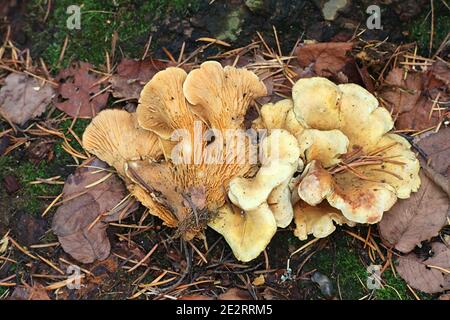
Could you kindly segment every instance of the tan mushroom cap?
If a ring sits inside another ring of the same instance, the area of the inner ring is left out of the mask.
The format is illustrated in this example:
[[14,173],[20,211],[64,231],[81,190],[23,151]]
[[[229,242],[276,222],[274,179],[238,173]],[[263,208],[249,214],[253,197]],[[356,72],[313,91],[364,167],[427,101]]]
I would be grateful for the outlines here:
[[299,135],[303,132],[304,128],[297,120],[293,111],[293,103],[292,99],[284,99],[274,103],[268,103],[262,106],[260,111],[261,115],[260,118],[265,128],[269,129],[284,129],[293,135],[298,139]]
[[362,179],[351,172],[345,171],[332,176],[329,172],[324,169],[318,161],[313,161],[308,165],[308,169],[298,187],[298,191],[300,198],[310,205],[314,206],[321,202],[325,198],[331,206],[340,210],[347,219],[359,223],[368,223],[372,224],[380,221],[384,212],[390,209],[397,199],[394,188],[386,183],[375,181]]
[[340,102],[342,93],[334,83],[325,78],[317,77],[301,79],[295,83],[292,89],[292,94],[294,102],[294,112],[298,120],[304,127],[322,130],[330,130],[339,128],[340,114]]
[[298,138],[301,154],[305,161],[309,162],[313,160],[318,160],[322,163],[324,167],[330,167],[340,162],[341,161],[339,157],[347,152],[349,140],[340,130],[333,130],[323,131],[315,129],[305,129]]
[[139,104],[136,112],[138,117],[139,125],[143,128],[154,132],[163,139],[169,140],[174,130],[182,128],[188,129],[194,126],[194,117],[186,100],[183,94],[183,86],[187,77],[186,72],[180,68],[170,67],[157,73],[144,87],[140,95]]
[[[377,144],[383,135],[393,128],[393,121],[391,116],[387,109],[380,107],[376,98],[369,92],[360,86],[355,84],[345,84],[337,85],[325,78],[317,77],[298,80],[293,89],[294,111],[298,121],[307,128],[315,129],[323,131],[336,129],[342,132],[349,139],[348,150],[352,150],[355,147],[362,147],[363,151],[367,151]],[[335,138],[330,135],[328,136],[323,136],[321,140],[326,139],[332,139],[328,142],[321,142],[324,147],[334,143]],[[327,149],[322,150],[321,146],[316,146],[317,150],[316,153],[321,154],[327,153]]]
[[299,151],[297,139],[285,130],[273,130],[271,134],[262,141],[262,165],[255,177],[248,179],[241,177],[235,177],[230,181],[228,195],[231,201],[236,205],[245,211],[254,210],[266,201],[273,189],[288,179],[292,177],[298,166]]
[[333,189],[333,178],[331,174],[326,170],[322,166],[319,161],[313,160],[306,166],[301,178],[301,180],[298,186],[298,194],[302,200],[312,206],[316,206],[329,196]]
[[[419,176],[420,164],[414,153],[410,149],[410,145],[408,141],[399,135],[393,134],[385,134],[372,149],[369,154],[382,158],[383,162],[378,164],[368,165],[355,168],[359,175],[363,176],[366,180],[371,181],[388,184],[398,198],[404,199],[409,197],[412,192],[416,192],[420,186],[420,180]],[[333,176],[337,179],[344,174],[339,173]],[[356,175],[352,174],[353,178]]]
[[292,177],[290,177],[283,182],[279,186],[275,187],[269,195],[267,201],[268,205],[274,216],[278,227],[285,228],[290,224],[292,220],[294,215],[293,208],[291,201],[291,192],[289,188],[289,183]]
[[294,205],[294,211],[296,228],[293,233],[301,240],[306,240],[310,234],[317,238],[324,238],[334,232],[336,228],[335,224],[339,225],[346,224],[353,227],[355,223],[347,219],[336,209],[326,203],[322,203],[316,206],[311,206],[302,201],[300,201]]
[[199,69],[191,71],[184,82],[183,89],[184,95],[192,106],[192,111],[212,127],[219,129],[237,129],[242,128],[244,117],[250,103],[255,99],[267,95],[267,90],[264,84],[253,72],[243,69],[226,66],[224,69],[219,62],[213,61],[208,61],[201,64]]
[[86,129],[82,138],[83,147],[88,151],[115,168],[121,176],[125,176],[124,169],[124,165],[128,160],[145,159],[155,159],[162,155],[158,137],[153,133],[139,128],[135,114],[122,110],[109,109],[101,112],[95,117]]
[[211,228],[223,235],[225,239],[230,246],[236,258],[241,261],[246,262],[253,260],[265,249],[276,232],[277,228],[275,219],[267,204],[263,203],[262,205],[253,210],[245,212],[241,212],[239,208],[226,205],[219,209],[217,217],[208,223]]

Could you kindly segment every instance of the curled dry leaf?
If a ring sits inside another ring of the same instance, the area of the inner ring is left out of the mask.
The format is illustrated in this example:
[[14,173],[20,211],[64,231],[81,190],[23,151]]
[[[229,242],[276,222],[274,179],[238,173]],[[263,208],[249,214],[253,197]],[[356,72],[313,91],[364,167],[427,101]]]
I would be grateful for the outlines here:
[[23,74],[12,73],[6,77],[5,84],[0,91],[0,116],[16,124],[23,125],[29,120],[41,115],[45,111],[47,106],[51,101],[54,94],[54,89],[48,84],[39,83],[36,79]]
[[435,293],[444,291],[450,289],[450,273],[447,271],[450,270],[450,249],[444,244],[435,242],[431,244],[433,256],[424,260],[413,253],[398,258],[398,263],[397,270],[401,277],[412,287],[427,293]]
[[118,178],[104,170],[109,167],[103,162],[95,158],[86,161],[71,175],[66,180],[63,191],[65,201],[55,214],[52,227],[64,250],[77,260],[83,263],[90,263],[97,259],[102,260],[108,257],[110,250],[110,243],[106,234],[107,222],[116,221],[124,218],[138,207],[132,198],[123,201],[127,194],[124,186]]
[[395,204],[383,218],[379,224],[379,230],[384,243],[404,253],[408,253],[423,241],[427,240],[438,235],[439,231],[446,223],[449,204],[448,196],[428,178],[422,171],[419,176],[422,182],[418,192],[412,193],[410,199],[401,200]]
[[104,90],[106,86],[105,82],[101,82],[101,78],[92,71],[93,67],[91,64],[83,62],[78,63],[74,63],[68,68],[60,71],[56,79],[60,84],[57,90],[57,95],[54,102],[56,107],[73,117],[84,118],[92,118],[101,110],[106,107],[107,101],[109,96],[109,92]]
[[392,69],[386,78],[383,87],[380,91],[380,97],[386,105],[387,108],[393,112],[393,116],[396,117],[396,125],[397,129],[406,129],[423,130],[437,125],[443,118],[443,111],[439,112],[439,104],[434,101],[448,101],[449,96],[446,86],[442,70],[443,66],[437,68],[432,67],[430,72],[416,72],[408,71],[406,74],[404,69],[400,68],[396,68]]
[[299,64],[301,67],[311,69],[312,73],[312,76],[319,76],[328,78],[338,83],[357,83],[361,84],[361,78],[354,59],[350,54],[353,47],[353,43],[347,42],[330,42],[328,43],[322,43],[302,44],[297,48],[296,52]]
[[49,297],[47,292],[44,286],[38,283],[34,283],[33,286],[31,286],[27,284],[16,286],[10,298],[10,300],[51,300]]
[[112,95],[117,98],[133,99],[138,100],[141,92],[145,84],[158,72],[168,67],[168,63],[158,60],[153,59],[139,60],[128,59],[124,58],[117,67],[117,72],[112,77],[110,81],[113,89]]

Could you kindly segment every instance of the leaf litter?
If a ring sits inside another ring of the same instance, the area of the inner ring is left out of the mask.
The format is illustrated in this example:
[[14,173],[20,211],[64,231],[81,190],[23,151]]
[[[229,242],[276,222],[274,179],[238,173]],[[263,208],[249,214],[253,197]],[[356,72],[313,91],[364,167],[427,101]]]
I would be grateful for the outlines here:
[[[88,165],[84,162],[66,182],[58,209],[54,218],[53,227],[64,250],[83,263],[109,261],[111,246],[106,231],[108,222],[116,221],[127,216],[133,205],[120,218],[118,209],[109,217],[104,215],[128,196],[123,185],[119,188],[113,181],[120,182],[113,174],[100,183],[95,184],[110,174],[107,170],[99,171],[98,167],[108,169],[104,164]],[[325,76],[339,83],[353,82],[365,84],[366,88],[371,91],[365,70],[355,63],[354,44],[350,43],[301,44],[295,51],[297,60],[285,57],[273,50],[261,50],[262,44],[258,47],[242,48],[232,54],[217,55],[215,59],[225,59],[245,65],[260,76],[271,90],[270,100],[281,99],[290,89],[291,81],[296,78],[318,75]],[[117,98],[136,100],[138,92],[148,77],[152,77],[157,68],[147,65],[143,62],[124,59],[115,73],[102,78],[92,72],[92,66],[80,64],[71,66],[66,73],[61,72],[57,80],[60,82],[59,95],[55,101],[58,107],[74,118],[91,117],[104,108],[110,91]],[[212,279],[198,274],[190,284],[176,286],[167,296],[155,285],[147,288],[144,294],[159,297],[183,296],[184,290],[190,286],[198,287],[198,283],[211,283]],[[447,65],[436,63],[432,67],[433,78],[431,90],[418,86],[419,90],[434,93],[439,91],[444,98],[444,85],[448,85]],[[130,257],[125,257],[123,252],[119,255],[124,264],[136,265],[146,257],[141,246],[136,246],[131,237],[119,234],[119,247],[127,243],[126,247],[134,246],[136,253],[129,250]],[[187,267],[183,260],[182,252],[170,246],[167,255],[173,257],[174,269]],[[155,279],[164,283],[168,273],[144,261],[138,266],[147,274],[150,269],[162,273]],[[432,122],[435,127],[445,119],[445,111],[440,103],[436,103],[433,107],[432,119],[440,114],[440,121]],[[225,266],[223,272],[251,268],[247,266],[234,265],[232,261],[226,261],[215,270]],[[419,286],[409,281],[408,272],[417,272],[406,266],[400,274],[415,288]],[[136,231],[127,234],[136,235],[153,228],[152,224],[143,227],[140,222]],[[80,80],[90,76],[90,85],[81,87]],[[423,238],[428,239],[440,231],[436,225],[431,235]],[[103,84],[105,78],[109,79],[111,91]],[[205,250],[207,258],[210,250],[199,245],[199,252]],[[188,67],[194,66],[199,60],[193,55],[194,62]],[[261,290],[266,291],[270,284],[263,284]],[[416,133],[420,127],[405,127],[403,129],[414,129]],[[397,129],[402,129],[401,123],[397,120]],[[197,265],[201,267],[203,258],[198,260]],[[249,298],[248,291],[239,289]],[[233,293],[231,297],[236,298],[241,294]],[[114,272],[118,267],[112,267],[110,272]],[[414,78],[411,84],[418,85]],[[285,71],[277,74],[281,68]],[[168,244],[174,241],[166,239]],[[94,184],[90,189],[85,187]],[[251,281],[246,284],[251,287]],[[158,225],[155,230],[161,229]],[[385,84],[382,80],[381,87]],[[68,82],[69,86],[63,87]]]
[[64,250],[77,260],[83,263],[90,263],[96,260],[105,260],[109,255],[111,246],[106,233],[107,223],[124,219],[132,212],[138,208],[131,198],[126,199],[127,193],[125,187],[119,179],[106,170],[108,166],[100,160],[94,158],[83,163],[75,172],[67,178],[63,191],[63,203],[58,209],[53,219],[52,228]]

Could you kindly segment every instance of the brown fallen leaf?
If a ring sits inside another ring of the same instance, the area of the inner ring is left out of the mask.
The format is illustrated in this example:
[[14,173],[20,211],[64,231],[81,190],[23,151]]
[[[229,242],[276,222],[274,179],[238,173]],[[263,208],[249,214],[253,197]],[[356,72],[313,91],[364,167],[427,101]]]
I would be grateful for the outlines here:
[[15,286],[14,290],[9,299],[12,300],[51,300],[44,286],[38,283],[34,283],[33,286],[27,284]]
[[110,80],[113,90],[112,95],[117,98],[121,98],[138,100],[141,92],[145,84],[158,72],[168,67],[168,63],[158,60],[153,59],[141,60],[136,60],[124,58],[117,67],[117,70]]
[[450,164],[450,127],[442,127],[437,133],[433,132],[428,132],[423,134],[419,136],[414,139],[415,144],[426,153],[430,166],[439,173],[443,175],[447,175]]
[[73,63],[69,68],[61,70],[56,78],[60,84],[57,90],[57,94],[54,100],[55,106],[69,115],[73,117],[84,118],[92,118],[101,110],[106,107],[109,94],[108,90],[102,91],[106,88],[105,82],[99,83],[100,77],[92,71],[93,67],[90,63],[83,62]]
[[6,77],[5,84],[0,90],[0,116],[16,124],[23,125],[29,120],[41,115],[41,114],[45,112],[46,108],[51,101],[55,91],[49,84],[41,85],[35,78],[22,74],[12,73]]
[[69,199],[58,208],[53,220],[52,229],[57,236],[64,250],[77,260],[83,263],[90,263],[96,260],[102,260],[108,257],[110,250],[110,243],[106,234],[107,222],[116,221],[124,218],[137,208],[137,204],[132,198],[122,201],[127,194],[125,187],[119,179],[107,171],[101,170],[109,167],[105,163],[94,158],[86,161],[71,175],[66,180],[63,191],[63,199]]
[[427,293],[433,293],[442,292],[450,289],[450,249],[443,243],[434,242],[430,245],[434,254],[431,258],[428,258],[424,261],[415,254],[411,253],[405,256],[398,257],[398,263],[397,270],[400,276],[412,287]]
[[250,294],[246,291],[236,288],[230,288],[224,293],[220,295],[219,294],[218,300],[253,300]]
[[383,242],[388,245],[404,253],[408,253],[423,241],[428,240],[437,235],[441,229],[446,224],[449,205],[448,196],[438,187],[422,172],[420,173],[421,185],[418,192],[413,193],[409,199],[399,200],[383,217],[378,226]]
[[385,82],[380,90],[379,96],[396,119],[396,129],[406,129],[423,130],[435,126],[442,121],[443,117],[442,112],[432,111],[433,107],[438,108],[439,104],[433,102],[439,97],[439,102],[448,101],[448,96],[445,91],[445,84],[436,77],[434,75],[432,71],[424,72],[418,72],[408,71],[405,79],[405,71],[401,68],[395,68],[390,71],[385,80]]
[[363,84],[354,59],[350,54],[353,47],[353,43],[347,42],[330,42],[326,43],[301,44],[296,48],[296,53],[299,64],[302,68],[309,68],[314,73],[311,75],[325,77],[338,83],[354,83]]
[[426,154],[426,160],[423,154],[420,159],[421,165],[425,174],[439,186],[450,198],[450,131],[450,127],[446,128],[441,128],[437,133],[433,132],[427,132],[415,138],[415,144]]

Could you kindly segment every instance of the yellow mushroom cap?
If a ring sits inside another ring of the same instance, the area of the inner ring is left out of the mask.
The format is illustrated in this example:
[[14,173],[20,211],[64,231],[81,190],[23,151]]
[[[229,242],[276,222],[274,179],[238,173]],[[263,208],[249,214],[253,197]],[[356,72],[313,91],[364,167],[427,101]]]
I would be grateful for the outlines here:
[[247,179],[242,177],[235,177],[230,181],[228,195],[231,201],[243,210],[254,210],[266,201],[273,189],[288,179],[292,177],[298,166],[299,150],[297,140],[291,134],[284,130],[277,130],[273,132],[262,141],[262,166],[254,178]]
[[225,239],[230,246],[236,258],[241,261],[246,262],[253,260],[266,248],[276,231],[277,227],[275,219],[267,204],[263,203],[262,205],[253,210],[241,212],[239,208],[226,205],[219,209],[217,217],[208,223],[211,228],[223,235]]
[[323,131],[315,129],[305,129],[298,138],[301,154],[305,161],[309,162],[313,160],[319,160],[324,167],[330,167],[340,162],[339,157],[347,152],[349,140],[341,131],[335,129],[331,130]]
[[340,211],[325,203],[323,203],[316,206],[311,206],[304,202],[300,201],[294,205],[294,211],[296,228],[293,233],[301,240],[306,240],[310,234],[317,238],[324,238],[334,232],[336,228],[335,224],[341,225],[346,224],[353,227],[355,223],[345,218]]
[[157,136],[151,132],[139,128],[135,114],[122,110],[111,109],[100,112],[87,127],[82,138],[83,147],[88,151],[115,168],[124,177],[124,165],[128,160],[145,159],[155,159],[162,155],[162,151],[159,144],[159,140]]
[[294,112],[298,120],[304,127],[322,130],[330,130],[339,128],[340,114],[340,109],[339,105],[342,93],[335,84],[326,78],[318,77],[312,77],[314,78],[299,79],[292,88],[292,94],[294,102]]
[[255,99],[267,95],[267,90],[263,82],[252,72],[244,69],[227,66],[224,69],[221,64],[215,61],[208,61],[201,64],[199,68],[190,72],[185,81],[183,87],[184,95],[192,106],[192,111],[204,121],[214,128],[226,130],[242,128],[244,117],[250,103]]
[[191,130],[194,124],[194,117],[191,112],[188,104],[183,94],[183,85],[187,77],[186,72],[180,68],[170,67],[157,73],[144,87],[141,93],[138,106],[136,111],[139,125],[143,128],[154,132],[163,139],[169,140],[175,129],[186,129]]

